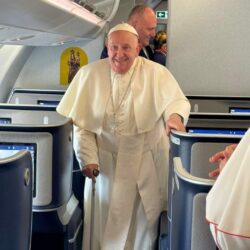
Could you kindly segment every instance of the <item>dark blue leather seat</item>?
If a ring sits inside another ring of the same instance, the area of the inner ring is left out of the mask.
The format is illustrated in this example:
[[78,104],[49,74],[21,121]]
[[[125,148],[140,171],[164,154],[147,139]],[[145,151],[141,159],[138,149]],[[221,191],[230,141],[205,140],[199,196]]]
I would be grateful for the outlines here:
[[30,249],[32,217],[32,162],[30,152],[26,150],[21,150],[14,155],[9,157],[0,159],[0,181],[1,185],[0,194],[0,198],[1,202],[0,207],[0,249],[7,250],[26,250]]
[[241,136],[236,136],[205,134],[196,134],[171,131],[171,144],[169,186],[168,225],[168,249],[175,250],[200,250],[198,249],[210,250],[217,249],[211,235],[208,224],[205,219],[205,208],[206,196],[213,184],[213,180],[209,179],[208,174],[215,167],[208,162],[209,157],[215,153],[225,148],[226,145],[236,143],[240,140]]

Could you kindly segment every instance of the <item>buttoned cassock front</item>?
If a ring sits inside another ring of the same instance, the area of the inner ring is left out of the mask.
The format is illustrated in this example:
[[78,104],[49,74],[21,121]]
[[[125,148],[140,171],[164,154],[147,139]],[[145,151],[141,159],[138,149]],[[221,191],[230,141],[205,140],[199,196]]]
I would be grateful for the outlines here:
[[[129,72],[124,75],[118,75],[118,86],[123,81],[128,84],[131,79],[131,84],[119,89],[120,100],[115,104],[121,107],[116,112],[117,125],[116,133],[112,133],[110,124],[113,113],[110,95],[116,74],[111,70],[107,59],[95,62],[81,69],[72,82],[57,109],[58,112],[72,119],[75,125],[75,150],[81,166],[94,162],[100,166],[100,175],[97,179],[96,187],[95,228],[95,249],[152,249],[155,243],[157,222],[160,213],[167,206],[168,152],[168,142],[163,122],[173,113],[177,113],[187,120],[190,108],[189,103],[183,94],[174,78],[165,67],[138,56]],[[84,246],[85,250],[89,249],[89,237],[91,180],[86,180],[84,197],[85,201]],[[130,90],[126,93],[127,86]]]

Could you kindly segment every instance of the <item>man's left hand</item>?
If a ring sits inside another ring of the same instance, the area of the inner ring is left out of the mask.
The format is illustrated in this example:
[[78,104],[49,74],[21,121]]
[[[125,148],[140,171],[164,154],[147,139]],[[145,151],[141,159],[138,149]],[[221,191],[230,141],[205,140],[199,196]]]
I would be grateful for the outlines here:
[[175,114],[171,114],[169,118],[166,122],[166,131],[168,136],[169,134],[171,129],[173,129],[179,131],[185,132],[186,131],[185,128],[184,123],[183,125],[182,119],[180,115],[173,113]]

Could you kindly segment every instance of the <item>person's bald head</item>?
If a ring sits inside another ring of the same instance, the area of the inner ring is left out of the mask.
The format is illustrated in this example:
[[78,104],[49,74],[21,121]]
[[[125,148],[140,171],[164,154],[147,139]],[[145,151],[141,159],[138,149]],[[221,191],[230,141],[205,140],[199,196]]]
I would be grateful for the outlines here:
[[146,5],[136,5],[132,10],[129,15],[128,19],[128,23],[135,28],[139,36],[139,40],[142,48],[148,45],[149,45],[150,39],[154,37],[156,33],[155,31],[157,24],[157,20],[153,9]]

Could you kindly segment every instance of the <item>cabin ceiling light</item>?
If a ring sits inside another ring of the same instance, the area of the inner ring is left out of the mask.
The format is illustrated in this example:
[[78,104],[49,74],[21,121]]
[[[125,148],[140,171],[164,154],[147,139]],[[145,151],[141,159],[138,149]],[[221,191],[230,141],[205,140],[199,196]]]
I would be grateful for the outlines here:
[[103,20],[88,10],[72,0],[42,0],[45,2],[63,10],[79,17],[94,24],[101,26],[101,24],[103,21]]

